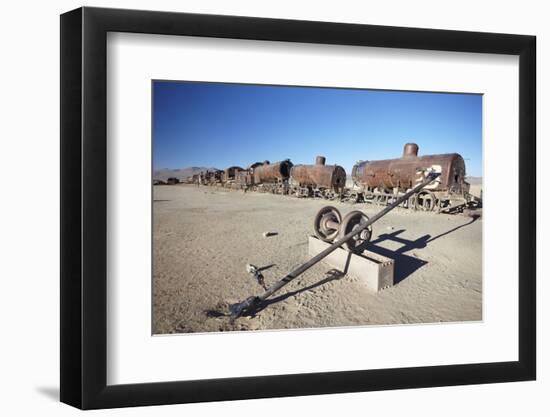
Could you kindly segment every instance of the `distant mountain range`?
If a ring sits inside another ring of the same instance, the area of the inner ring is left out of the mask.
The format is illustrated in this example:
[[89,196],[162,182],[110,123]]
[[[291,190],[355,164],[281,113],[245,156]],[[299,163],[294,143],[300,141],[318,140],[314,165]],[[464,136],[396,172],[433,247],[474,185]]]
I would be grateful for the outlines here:
[[184,180],[189,177],[196,174],[200,173],[201,171],[214,170],[217,168],[209,167],[187,167],[185,168],[175,169],[171,169],[165,168],[153,171],[153,179],[166,181],[168,178],[173,177],[177,178],[180,180]]

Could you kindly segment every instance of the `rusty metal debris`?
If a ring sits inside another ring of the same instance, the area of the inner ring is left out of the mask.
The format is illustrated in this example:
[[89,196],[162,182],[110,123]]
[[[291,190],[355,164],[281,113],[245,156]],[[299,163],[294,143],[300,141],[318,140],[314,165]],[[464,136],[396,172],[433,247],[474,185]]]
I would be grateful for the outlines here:
[[267,288],[262,272],[261,274],[261,269],[256,266],[251,264],[247,264],[246,267],[247,272],[253,275],[258,284],[263,287],[265,291]]
[[345,244],[349,251],[358,251],[363,249],[365,244],[369,242],[372,231],[372,224],[388,213],[404,201],[416,194],[434,182],[440,175],[437,169],[427,168],[420,173],[423,180],[370,219],[363,213],[359,211],[353,211],[344,217],[333,207],[324,208],[317,215],[314,222],[314,230],[316,234],[322,232],[323,239],[333,242],[330,246],[286,275],[270,287],[262,295],[249,297],[239,303],[230,306],[230,318],[234,320],[245,314],[254,314],[263,302],[286,285],[341,246]]

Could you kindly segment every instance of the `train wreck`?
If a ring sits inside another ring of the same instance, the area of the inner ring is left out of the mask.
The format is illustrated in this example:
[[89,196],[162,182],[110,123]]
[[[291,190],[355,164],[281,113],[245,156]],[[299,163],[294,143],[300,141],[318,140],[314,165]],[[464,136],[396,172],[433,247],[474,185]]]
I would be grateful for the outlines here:
[[465,180],[466,173],[464,159],[457,153],[434,155],[418,156],[418,145],[414,143],[408,143],[404,145],[403,157],[396,159],[369,161],[360,161],[352,168],[352,178],[363,200],[373,202],[385,204],[412,187],[416,178],[418,169],[436,166],[441,169],[441,175],[438,180],[406,202],[408,207],[426,211],[442,211],[459,206],[465,206],[473,201],[469,193],[469,185]]
[[324,156],[317,156],[314,165],[295,165],[292,169],[290,173],[291,193],[299,197],[319,197],[329,199],[333,199],[343,194],[346,182],[346,173],[343,167],[336,165],[325,165],[326,159]]
[[401,158],[383,160],[359,161],[352,167],[350,180],[341,165],[327,165],[325,156],[317,156],[314,164],[294,164],[288,159],[273,163],[266,161],[253,163],[246,168],[232,166],[223,170],[208,170],[192,176],[183,182],[199,185],[223,187],[229,189],[260,192],[293,196],[303,198],[317,198],[355,203],[368,203],[380,205],[389,205],[409,191],[418,180],[418,172],[437,166],[441,174],[438,179],[423,190],[400,203],[400,207],[430,212],[460,212],[468,208],[481,208],[482,199],[470,194],[470,185],[466,180],[466,172],[464,158],[457,153],[418,156],[419,146],[414,143],[405,143]]

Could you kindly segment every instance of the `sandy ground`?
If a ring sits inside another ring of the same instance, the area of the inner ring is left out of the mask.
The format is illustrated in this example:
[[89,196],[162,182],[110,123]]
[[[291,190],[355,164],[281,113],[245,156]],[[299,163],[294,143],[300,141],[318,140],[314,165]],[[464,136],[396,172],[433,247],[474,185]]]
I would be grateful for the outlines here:
[[474,184],[470,186],[470,193],[475,196],[479,198],[481,197],[481,195],[482,185],[478,184]]
[[[256,193],[248,193],[188,185],[154,187],[153,223],[153,319],[154,333],[195,332],[272,329],[482,320],[482,218],[476,220],[462,215],[435,214],[396,209],[374,224],[373,244],[369,249],[396,260],[395,286],[377,293],[369,292],[358,279],[352,276],[335,277],[329,274],[330,267],[321,261],[275,295],[273,301],[253,318],[243,317],[231,324],[228,318],[219,314],[227,311],[227,306],[263,291],[245,268],[248,263],[267,268],[263,271],[267,285],[271,284],[308,259],[307,236],[311,235],[314,216],[326,201]],[[370,216],[381,209],[377,206],[330,202],[344,214],[360,207]],[[276,236],[265,238],[261,234],[268,231],[278,232]]]

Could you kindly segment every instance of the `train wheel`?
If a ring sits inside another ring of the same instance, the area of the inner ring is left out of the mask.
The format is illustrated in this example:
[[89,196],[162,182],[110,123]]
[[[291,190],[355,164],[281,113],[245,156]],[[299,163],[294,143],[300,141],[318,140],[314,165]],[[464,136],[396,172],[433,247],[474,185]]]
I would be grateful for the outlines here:
[[323,241],[327,242],[331,242],[335,239],[338,234],[339,229],[330,226],[330,224],[334,225],[335,223],[340,224],[342,221],[342,217],[339,211],[335,207],[331,206],[324,206],[316,215],[314,221],[314,232],[317,237]]
[[[360,211],[356,210],[348,213],[342,221],[339,230],[339,234],[338,238],[341,239],[346,235],[366,223],[369,219],[367,215]],[[367,244],[370,240],[372,235],[372,226],[369,225],[368,227],[357,235],[353,237],[344,244],[350,252],[362,252]]]
[[417,195],[416,200],[416,209],[424,211],[432,211],[436,206],[437,201],[434,194],[429,191],[423,191]]

